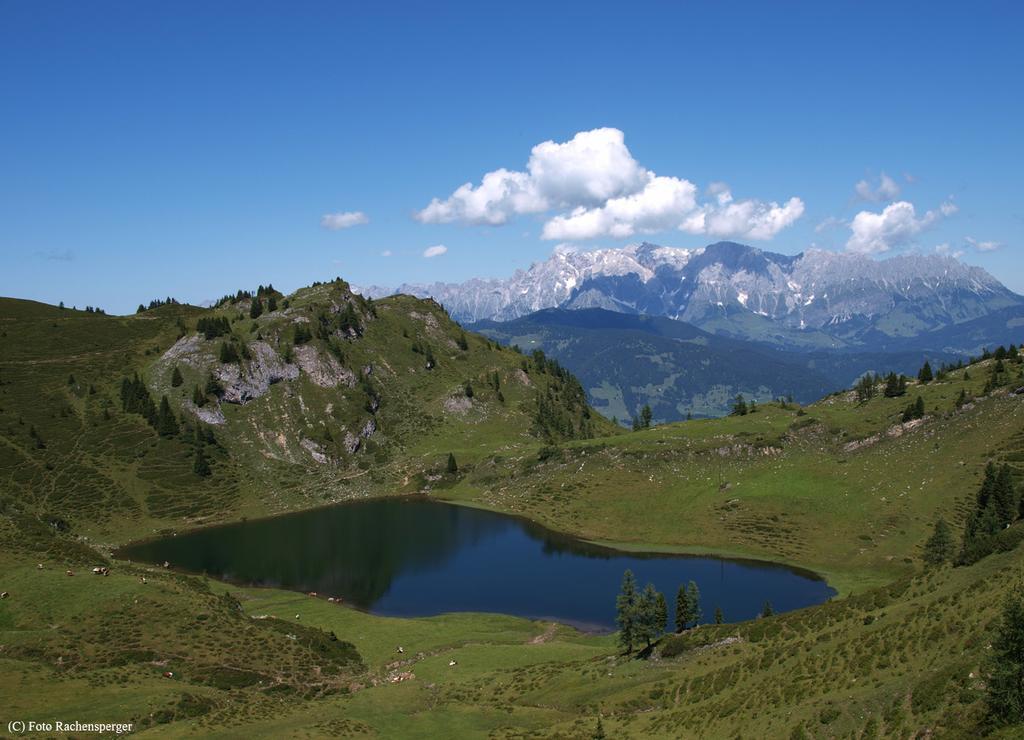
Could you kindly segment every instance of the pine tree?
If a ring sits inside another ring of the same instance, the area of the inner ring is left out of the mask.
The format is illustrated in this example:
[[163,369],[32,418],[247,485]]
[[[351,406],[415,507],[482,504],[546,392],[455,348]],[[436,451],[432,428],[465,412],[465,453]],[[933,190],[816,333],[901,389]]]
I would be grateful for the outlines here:
[[748,411],[748,407],[742,394],[738,394],[736,397],[731,411],[732,415],[747,415]]
[[658,625],[659,617],[658,593],[652,584],[648,583],[640,594],[637,603],[635,625],[635,638],[639,641],[643,641],[648,648],[659,635]]
[[212,471],[202,445],[198,445],[195,450],[193,465],[193,472],[201,477],[209,477]]
[[920,383],[925,384],[930,383],[933,379],[933,374],[932,369],[928,361],[925,361],[924,365],[920,369],[917,377]]
[[668,616],[667,603],[664,594],[658,591],[656,600],[657,606],[657,615],[656,626],[658,635],[662,634],[666,631],[668,623]]
[[223,392],[223,388],[220,382],[212,372],[208,376],[205,386],[205,395],[219,396]]
[[457,344],[460,349],[464,351],[468,350],[468,341],[465,332],[461,332],[457,340]]
[[193,404],[197,407],[202,407],[206,404],[207,400],[201,389],[198,385],[195,385],[192,396],[192,400]]
[[904,395],[906,391],[906,381],[905,377],[891,372],[887,377],[884,392],[885,397],[896,397]]
[[650,428],[652,420],[652,411],[649,405],[645,404],[641,410],[640,421],[642,428]]
[[455,475],[458,471],[458,467],[454,455],[450,452],[448,457],[447,464],[447,473],[450,475]]
[[177,365],[173,369],[171,379],[171,387],[180,387],[183,383],[183,378],[179,369]]
[[951,530],[944,519],[940,518],[935,525],[933,533],[925,545],[923,558],[927,562],[934,565],[940,565],[951,560],[954,554],[954,542]]
[[700,605],[700,594],[697,584],[691,580],[688,585],[687,590],[687,597],[689,608],[687,616],[687,621],[697,625],[703,617]]
[[688,596],[685,586],[680,585],[677,594],[676,601],[675,622],[676,632],[681,633],[688,627],[688,618],[690,611]]
[[724,615],[722,610],[720,606],[716,606],[714,616],[714,620],[716,625],[720,625],[724,623]]
[[474,391],[470,382],[466,381],[464,385],[464,392],[466,397],[470,399],[474,397]]
[[277,300],[275,295],[271,294],[268,299],[267,306],[267,312],[273,312],[277,310]]
[[772,605],[770,601],[766,600],[764,603],[761,614],[760,616],[765,618],[770,617],[774,615],[774,611]]
[[632,652],[633,646],[637,639],[637,602],[638,598],[635,580],[632,571],[627,569],[624,573],[620,593],[616,600],[616,621],[619,627],[619,640],[620,646],[624,647],[627,654]]
[[158,413],[157,420],[156,429],[160,436],[167,437],[176,436],[180,431],[178,423],[170,406],[167,396],[165,394],[162,398]]
[[1001,724],[1014,724],[1024,721],[1024,596],[1018,586],[1004,601],[1001,618],[997,633],[992,643],[992,651],[988,663],[987,695],[986,700],[991,717]]

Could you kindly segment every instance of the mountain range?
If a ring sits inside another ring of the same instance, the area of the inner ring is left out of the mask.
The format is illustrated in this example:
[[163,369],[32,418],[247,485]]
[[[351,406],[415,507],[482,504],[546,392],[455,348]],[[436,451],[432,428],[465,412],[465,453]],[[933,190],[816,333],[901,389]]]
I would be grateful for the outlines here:
[[850,387],[862,373],[894,371],[914,375],[926,359],[936,364],[957,360],[953,354],[911,348],[888,352],[811,350],[797,351],[711,334],[685,322],[657,316],[644,316],[592,308],[588,309],[546,309],[506,322],[484,320],[467,327],[506,345],[516,345],[526,352],[540,349],[576,374],[586,391],[591,405],[606,417],[626,422],[637,416],[644,405],[651,406],[655,422],[676,421],[692,417],[720,416],[728,413],[738,393],[761,402],[787,396],[806,404],[838,389]]
[[[1010,291],[988,272],[948,256],[905,254],[879,261],[862,255],[812,249],[791,257],[731,242],[720,242],[697,249],[683,249],[644,243],[618,248],[583,251],[557,248],[551,257],[505,279],[473,279],[460,283],[404,284],[392,290],[375,287],[363,290],[369,296],[403,293],[437,299],[458,322],[507,321],[547,308],[581,309],[598,308],[622,313],[657,316],[684,321],[715,335],[761,342],[780,348],[879,351],[908,346],[955,354],[971,354],[985,345],[1007,340],[1005,333],[1024,324],[1024,297]],[[968,332],[955,329],[970,325]]]

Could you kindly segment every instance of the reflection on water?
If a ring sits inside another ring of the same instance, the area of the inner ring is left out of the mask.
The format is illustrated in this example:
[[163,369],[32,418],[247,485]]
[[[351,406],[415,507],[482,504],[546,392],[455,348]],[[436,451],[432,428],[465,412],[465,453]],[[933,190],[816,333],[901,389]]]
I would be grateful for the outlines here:
[[596,628],[614,627],[614,601],[624,569],[632,569],[641,585],[652,581],[672,606],[677,585],[694,579],[700,587],[706,620],[719,605],[729,621],[752,618],[769,599],[778,612],[822,602],[835,592],[815,576],[772,564],[714,558],[620,552],[579,541],[511,516],[416,498],[384,498],[213,528],[124,547],[117,556],[149,562],[171,561],[172,566],[242,584],[279,587],[342,597],[346,602],[382,615],[421,616],[453,611],[483,611],[550,619]]

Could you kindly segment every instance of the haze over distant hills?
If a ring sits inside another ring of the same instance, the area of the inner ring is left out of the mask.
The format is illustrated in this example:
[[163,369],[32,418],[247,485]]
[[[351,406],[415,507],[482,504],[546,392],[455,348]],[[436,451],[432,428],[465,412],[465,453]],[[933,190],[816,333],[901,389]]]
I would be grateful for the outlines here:
[[470,323],[483,320],[508,321],[545,308],[594,308],[682,320],[716,335],[762,342],[790,349],[840,349],[870,351],[912,347],[964,355],[990,343],[1008,340],[1003,335],[1024,324],[1024,300],[983,269],[967,265],[949,256],[909,254],[878,261],[862,255],[812,250],[790,257],[731,242],[722,242],[692,250],[645,244],[592,251],[556,250],[550,258],[506,279],[473,279],[462,283],[404,284],[393,291],[375,287],[364,289],[371,296],[396,292],[437,299],[459,322]]
[[850,386],[862,373],[895,371],[914,375],[926,358],[935,363],[957,360],[955,355],[913,348],[890,352],[812,350],[797,351],[780,349],[764,344],[713,335],[687,323],[662,317],[643,316],[597,309],[545,309],[507,322],[481,321],[468,327],[507,345],[517,345],[527,353],[538,348],[558,360],[579,378],[591,404],[605,416],[627,422],[646,404],[652,408],[655,421],[678,421],[687,417],[720,416],[728,413],[737,394],[762,401],[791,396],[800,403],[809,403],[833,391]]

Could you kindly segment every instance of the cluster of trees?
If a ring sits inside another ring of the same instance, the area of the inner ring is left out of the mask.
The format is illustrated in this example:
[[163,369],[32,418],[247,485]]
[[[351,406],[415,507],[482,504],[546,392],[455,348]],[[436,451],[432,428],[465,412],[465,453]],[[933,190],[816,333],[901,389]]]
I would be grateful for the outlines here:
[[325,341],[337,336],[345,337],[356,336],[361,336],[363,332],[363,326],[353,304],[350,302],[345,305],[345,308],[337,312],[320,311],[316,318],[316,337]]
[[218,397],[222,394],[224,389],[220,382],[211,371],[208,376],[204,386],[195,385],[193,390],[192,399],[194,405],[201,408],[206,404],[210,396]]
[[888,398],[899,397],[905,395],[907,388],[907,378],[903,375],[890,372],[885,381],[883,395]]
[[412,352],[423,355],[425,359],[425,368],[428,370],[435,368],[437,364],[431,348],[427,343],[422,344],[418,341],[414,341],[411,347]]
[[[631,570],[626,570],[623,575],[621,590],[616,600],[616,620],[619,627],[619,642],[627,653],[631,653],[636,645],[642,644],[648,647],[666,631],[668,623],[667,604],[664,595],[657,591],[651,583],[638,592],[636,580]],[[676,597],[675,629],[678,634],[697,625],[702,618],[699,587],[691,580],[686,586],[680,585]],[[722,610],[716,606],[714,618],[716,624],[723,624],[724,618]],[[771,616],[770,605],[766,601],[767,616]]]
[[925,411],[925,407],[923,399],[919,394],[914,402],[910,403],[904,410],[902,417],[903,423],[916,419],[923,418]]
[[147,306],[140,303],[137,309],[137,313],[142,313],[142,312],[166,305],[179,305],[179,301],[170,296],[164,299],[157,299],[151,300]]
[[1005,464],[997,468],[991,461],[986,468],[983,481],[976,496],[975,505],[966,525],[963,538],[963,545],[958,559],[961,564],[970,564],[975,562],[998,549],[1000,544],[997,535],[1024,514],[1020,496],[1015,486],[1011,468]]
[[646,403],[641,410],[639,416],[633,417],[632,424],[632,430],[636,431],[650,428],[652,421],[652,412],[651,407]]
[[[533,430],[535,435],[549,442],[554,442],[567,439],[584,439],[593,437],[593,424],[583,388],[575,377],[555,360],[547,357],[541,349],[533,350],[531,357],[522,357],[521,370],[549,376],[549,381],[542,391],[538,391]],[[513,351],[519,351],[519,347],[513,347]]]
[[668,619],[667,604],[663,595],[654,588],[653,584],[647,584],[642,591],[638,591],[635,579],[631,570],[625,570],[623,578],[621,591],[616,600],[617,619],[620,645],[630,654],[633,650],[635,644],[643,643],[648,647],[666,630]]
[[132,378],[126,378],[122,380],[120,396],[123,410],[128,413],[140,414],[161,436],[168,437],[176,436],[180,431],[180,426],[170,406],[167,396],[163,396],[158,407],[153,401],[145,384],[136,373]]
[[230,334],[231,330],[230,323],[226,317],[221,316],[217,317],[202,317],[197,321],[196,332],[203,334],[205,339],[210,340],[225,335]]
[[1003,604],[999,622],[986,665],[986,702],[991,720],[997,725],[1008,725],[1024,722],[1024,593],[1019,586],[1007,595]]
[[[983,389],[983,393],[987,394],[999,387],[1008,384],[1013,378],[1010,368],[1011,364],[1021,365],[1021,359],[1018,350],[1014,345],[1010,345],[1009,350],[1001,346],[993,353],[989,359],[994,359],[989,376]],[[1016,375],[1017,380],[1024,379],[1024,369],[1019,369]]]
[[753,398],[749,403],[749,405],[742,394],[738,394],[735,399],[730,414],[736,416],[743,416],[748,414],[757,412],[757,407],[756,402]]

